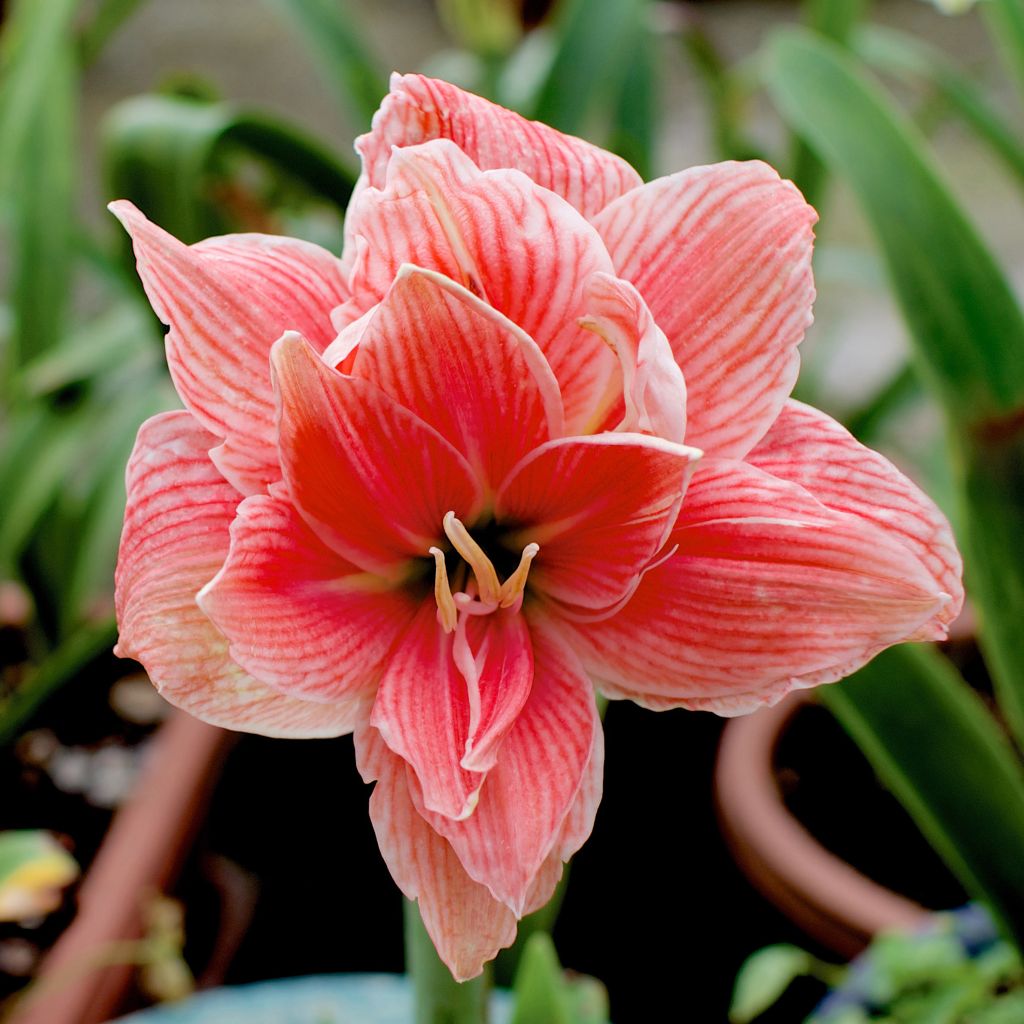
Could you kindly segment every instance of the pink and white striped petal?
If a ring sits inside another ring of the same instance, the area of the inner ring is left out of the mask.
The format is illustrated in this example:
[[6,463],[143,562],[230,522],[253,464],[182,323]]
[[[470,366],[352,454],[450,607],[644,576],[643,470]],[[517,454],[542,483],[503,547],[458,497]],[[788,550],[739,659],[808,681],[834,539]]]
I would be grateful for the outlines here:
[[412,74],[391,76],[390,91],[373,119],[371,132],[358,138],[355,146],[362,157],[368,185],[383,188],[393,147],[406,147],[438,138],[450,139],[482,169],[517,168],[542,187],[556,193],[589,218],[614,199],[641,184],[640,176],[622,159],[578,138],[565,135],[544,124],[527,120],[515,113],[443,81]]
[[932,574],[937,589],[950,595],[950,600],[925,627],[923,634],[912,639],[944,640],[947,626],[958,616],[963,606],[962,562],[948,522],[932,500],[883,456],[859,443],[845,428],[823,412],[790,399],[768,433],[748,456],[747,461],[772,475],[802,486],[827,507],[854,515],[876,525],[911,551]]
[[410,795],[406,762],[388,748],[373,727],[364,727],[355,734],[357,762],[365,782],[377,781],[370,799],[370,816],[381,853],[398,887],[409,900],[417,900],[423,923],[441,958],[458,982],[479,976],[485,963],[514,941],[517,921],[514,914],[482,885],[469,877],[449,843],[432,829],[417,811]]
[[764,436],[794,386],[799,366],[797,347],[810,323],[814,289],[810,263],[816,214],[792,184],[781,180],[774,170],[761,162],[728,163],[693,168],[646,184],[612,203],[593,220],[611,252],[616,274],[635,284],[670,343],[687,382],[687,441],[712,455],[741,458]]
[[575,635],[586,667],[608,695],[631,698],[651,708],[682,706],[735,715],[778,700],[791,689],[833,681],[855,670],[884,648],[917,635],[949,602],[925,564],[896,537],[864,518],[826,508],[802,488],[740,461],[707,459],[697,468],[669,543],[676,546],[674,556],[650,572],[621,612],[596,626],[564,623]]
[[580,323],[604,339],[617,355],[621,368],[624,417],[616,429],[632,432],[647,433],[682,444],[686,431],[686,389],[683,375],[665,335],[655,323],[642,297],[631,284],[611,275],[597,273],[588,281],[586,289],[588,314]]
[[562,405],[558,384],[538,347],[522,330],[465,289],[437,273],[405,265],[361,333],[351,373],[372,382],[436,430],[463,454],[478,477],[493,492],[525,453],[564,431]]
[[230,657],[255,677],[281,691],[309,700],[333,702],[359,696],[372,700],[388,651],[413,619],[419,603],[403,589],[392,587],[343,559],[319,540],[288,501],[258,494],[243,500],[231,525],[231,547],[223,567],[199,594],[199,605],[228,639]]
[[[470,877],[484,885],[519,917],[541,897],[533,886],[553,851],[560,859],[574,851],[589,835],[600,794],[599,783],[601,751],[601,728],[592,687],[575,655],[556,633],[533,619],[530,626],[534,653],[534,679],[530,697],[502,745],[496,765],[488,772],[477,807],[466,820],[456,821],[426,810],[416,786],[411,786],[413,801],[431,826],[449,841]],[[583,803],[577,807],[577,797],[586,785]],[[571,825],[563,830],[572,812]]]
[[533,674],[532,650],[523,616],[508,610],[498,610],[474,626],[468,639],[464,632],[445,633],[438,623],[433,597],[424,603],[414,623],[394,649],[382,678],[370,721],[390,748],[407,762],[418,780],[424,808],[446,818],[461,819],[473,813],[484,779],[530,692]]
[[514,548],[537,542],[541,549],[532,564],[528,587],[577,608],[594,611],[609,609],[629,595],[644,570],[660,552],[672,528],[699,451],[658,438],[628,433],[604,433],[552,441],[530,453],[513,471],[494,500],[496,521],[515,524]]
[[155,686],[169,702],[214,725],[272,736],[309,737],[340,735],[351,731],[369,713],[364,701],[354,699],[324,705],[284,695],[249,675],[229,657],[227,640],[195,603],[198,591],[220,569],[228,553],[229,531],[240,494],[223,479],[206,454],[214,440],[186,411],[156,415],[142,425],[127,469],[127,508],[116,573],[116,604],[120,635],[116,654],[143,662]]
[[428,558],[429,548],[443,540],[442,518],[450,510],[472,521],[482,503],[481,488],[465,458],[436,431],[368,381],[341,374],[326,365],[307,342],[297,334],[287,334],[274,345],[271,358],[278,405],[280,463],[290,498],[306,522],[327,546],[362,569],[395,578],[405,575],[411,558]]
[[367,188],[350,207],[346,221],[354,239],[362,238],[363,263],[350,281],[354,293],[349,315],[355,316],[383,298],[404,262],[441,272],[480,297],[532,337],[546,357],[561,389],[568,431],[582,432],[595,426],[595,407],[604,397],[616,363],[606,344],[576,323],[584,313],[583,284],[596,271],[612,272],[612,263],[598,234],[568,203],[515,170],[480,171],[451,141],[441,139],[393,152],[384,189]]
[[188,247],[145,218],[131,203],[123,200],[109,206],[132,237],[140,276],[155,312],[170,328],[166,340],[168,365],[179,396],[201,425],[224,442],[214,458],[224,474],[243,494],[258,493],[281,475],[277,465],[274,407],[268,364],[270,348],[286,329],[302,332],[319,352],[335,337],[329,313],[348,297],[340,261],[323,248],[295,239],[256,234],[240,234],[208,239]]

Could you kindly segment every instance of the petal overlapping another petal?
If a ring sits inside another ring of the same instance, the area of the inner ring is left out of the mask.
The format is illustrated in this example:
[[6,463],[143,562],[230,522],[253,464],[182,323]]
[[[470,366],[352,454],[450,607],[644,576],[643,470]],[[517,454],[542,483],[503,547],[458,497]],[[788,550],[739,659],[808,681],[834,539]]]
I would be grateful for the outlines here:
[[547,596],[581,609],[606,610],[626,597],[667,541],[699,451],[644,434],[605,433],[598,435],[555,440],[535,450],[514,469],[494,500],[497,521],[515,524],[517,541],[539,543],[541,551],[531,566],[530,585]]
[[687,441],[714,456],[741,458],[768,430],[792,390],[799,368],[797,347],[810,323],[814,289],[810,263],[816,214],[791,183],[783,181],[766,163],[750,162],[697,167],[648,183],[612,203],[594,219],[615,264],[615,272],[635,285],[671,344],[687,383]]
[[280,477],[276,456],[273,398],[268,370],[270,346],[287,330],[301,331],[320,352],[334,336],[329,313],[348,296],[340,261],[323,248],[295,239],[256,234],[242,234],[211,238],[188,247],[146,219],[130,202],[120,200],[110,206],[132,237],[140,276],[155,312],[170,328],[166,338],[168,364],[177,392],[199,423],[224,443],[215,456],[219,469],[244,494],[256,493]]
[[624,160],[581,139],[563,134],[544,124],[527,119],[481,97],[468,93],[449,83],[413,74],[391,77],[390,91],[373,120],[371,132],[357,139],[356,148],[361,155],[368,185],[383,188],[393,147],[406,147],[438,138],[450,139],[482,169],[517,168],[539,185],[557,194],[589,218],[614,199],[641,184],[640,176]]
[[738,715],[779,699],[792,688],[833,681],[857,668],[886,646],[914,637],[950,601],[921,560],[906,546],[870,520],[828,508],[802,488],[740,461],[707,459],[696,470],[670,540],[674,555],[647,575],[622,612],[596,626],[564,624],[576,634],[585,665],[608,695],[631,698],[654,708],[680,706]]
[[271,357],[278,403],[280,461],[289,496],[306,522],[328,547],[364,570],[390,576],[401,575],[411,558],[422,558],[442,536],[442,518],[449,509],[470,520],[479,510],[482,500],[481,487],[464,457],[443,437],[369,381],[341,374],[328,366],[298,334],[287,334],[274,345]]
[[271,496],[257,495],[244,499],[231,526],[231,547],[223,567],[199,594],[198,603],[230,642],[229,656],[255,677],[281,691],[313,701],[336,702],[355,697],[372,698],[391,647],[411,621],[418,605],[411,595],[364,572],[326,547],[304,522],[290,503]]
[[251,676],[228,656],[228,642],[196,604],[197,591],[220,569],[228,553],[229,531],[240,494],[223,479],[206,454],[214,439],[186,411],[160,414],[142,425],[127,471],[127,505],[116,576],[116,603],[120,634],[117,654],[142,661],[157,688],[169,702],[214,725],[268,735],[298,737],[333,736],[351,731],[368,713],[361,700],[315,703],[282,694]]
[[414,804],[434,830],[447,839],[470,877],[486,886],[492,895],[521,917],[540,897],[539,889],[558,880],[548,857],[567,859],[589,836],[599,800],[603,750],[601,728],[592,687],[574,653],[556,633],[534,616],[530,625],[534,666],[533,685],[528,699],[503,743],[496,763],[486,776],[476,808],[469,817],[458,821],[427,810],[418,786],[410,784]]
[[369,380],[440,433],[465,456],[480,480],[493,491],[526,452],[563,432],[563,410],[558,385],[540,349],[521,329],[462,287],[435,272],[406,265],[399,272],[396,280],[360,333],[351,372],[355,376]]
[[480,171],[467,155],[446,139],[394,151],[384,189],[367,188],[351,206],[346,222],[362,254],[350,280],[354,298],[348,308],[352,319],[385,297],[401,265],[408,263],[440,272],[486,301],[533,339],[544,354],[561,389],[568,431],[577,433],[593,427],[594,410],[605,393],[616,363],[606,344],[576,322],[585,314],[583,285],[595,271],[612,272],[611,260],[598,234],[575,209],[516,170]]

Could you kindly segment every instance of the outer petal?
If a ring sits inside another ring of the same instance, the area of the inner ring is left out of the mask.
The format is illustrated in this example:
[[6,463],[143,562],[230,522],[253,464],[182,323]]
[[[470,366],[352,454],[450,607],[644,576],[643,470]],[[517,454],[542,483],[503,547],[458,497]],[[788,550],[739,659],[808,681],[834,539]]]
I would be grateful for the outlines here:
[[215,457],[219,467],[242,493],[255,493],[280,476],[276,456],[273,398],[267,363],[271,345],[286,329],[302,332],[320,352],[334,337],[329,312],[348,297],[339,260],[324,249],[300,240],[255,234],[225,236],[186,246],[146,219],[130,202],[120,200],[110,206],[132,237],[143,284],[156,313],[170,328],[166,341],[169,368],[177,390],[200,424],[226,443]]
[[[465,635],[446,634],[437,623],[433,598],[424,603],[416,620],[389,659],[370,720],[390,748],[408,763],[418,779],[424,807],[443,816],[462,819],[473,812],[486,771],[493,765],[496,752],[529,695],[533,674],[532,648],[521,614],[499,611],[478,626],[471,651],[466,651]],[[459,655],[459,639],[468,658]]]
[[[515,726],[502,745],[497,764],[487,775],[477,808],[469,818],[457,822],[425,810],[415,786],[411,791],[418,808],[435,830],[448,839],[470,877],[486,885],[492,894],[520,916],[543,895],[533,888],[553,851],[560,859],[574,851],[589,834],[600,793],[601,728],[591,686],[573,652],[553,631],[531,621],[535,668],[533,688]],[[580,806],[576,800],[585,784],[588,790]],[[566,829],[571,812],[574,816]]]
[[588,314],[580,323],[602,337],[616,353],[620,363],[625,416],[617,429],[652,434],[681,444],[686,433],[686,389],[683,375],[664,334],[655,323],[641,295],[628,282],[599,272],[587,284]]
[[338,735],[350,731],[365,715],[360,701],[319,704],[285,696],[248,675],[228,657],[227,642],[196,604],[196,592],[219,570],[228,552],[229,528],[240,496],[219,474],[206,453],[213,440],[186,411],[161,414],[143,423],[127,471],[127,506],[116,577],[116,606],[121,635],[116,654],[141,661],[165,699],[211,724],[267,735],[305,737]]
[[517,525],[516,545],[534,542],[541,546],[530,571],[529,588],[582,609],[608,609],[630,594],[640,576],[663,546],[674,523],[698,451],[662,439],[627,433],[605,433],[594,436],[556,440],[537,449],[516,467],[497,495],[495,506],[496,519]]
[[795,384],[799,363],[796,348],[810,322],[814,291],[811,271],[812,227],[817,217],[792,184],[784,181],[766,164],[751,162],[698,167],[646,184],[609,205],[594,221],[610,251],[618,274],[635,284],[670,342],[687,383],[688,441],[715,456],[743,457],[766,432]]
[[913,636],[949,601],[920,560],[896,538],[865,519],[826,508],[803,489],[741,462],[707,459],[695,473],[669,544],[678,545],[672,558],[649,573],[624,609],[609,621],[575,628],[586,667],[610,695],[630,697],[652,707],[684,706],[735,715],[778,700],[791,689],[832,681],[850,673],[885,647]]
[[580,139],[563,134],[541,123],[532,121],[447,83],[417,75],[392,75],[390,91],[374,118],[371,132],[358,138],[356,147],[362,157],[369,185],[383,187],[393,147],[405,147],[439,138],[450,139],[482,169],[516,168],[528,175],[535,183],[560,195],[589,218],[618,196],[641,184],[641,178],[625,161]]
[[224,566],[199,594],[199,605],[229,639],[231,658],[256,677],[279,690],[310,700],[332,702],[356,696],[372,698],[390,648],[412,619],[418,605],[406,591],[393,589],[335,554],[316,537],[289,502],[258,494],[243,501],[231,526],[231,547]]
[[356,749],[361,773],[367,782],[378,780],[370,799],[370,814],[381,852],[397,885],[408,899],[417,900],[424,924],[440,956],[459,982],[479,975],[484,964],[515,939],[516,915],[491,895],[487,888],[469,877],[449,843],[436,833],[418,813],[409,794],[406,763],[389,749],[373,728],[367,727],[356,732]]
[[362,569],[387,574],[401,573],[409,557],[428,557],[428,549],[443,538],[442,519],[449,509],[472,521],[481,503],[480,487],[465,459],[439,434],[368,381],[342,375],[326,365],[299,335],[287,334],[273,347],[272,362],[279,406],[279,443],[282,470],[296,508],[323,542]]
[[576,433],[595,420],[595,406],[605,395],[615,362],[606,345],[576,323],[584,313],[583,284],[594,271],[612,272],[611,261],[597,233],[569,204],[513,169],[482,172],[452,142],[438,140],[394,152],[383,192],[369,187],[350,207],[347,220],[358,256],[352,270],[350,316],[355,316],[383,298],[403,262],[439,271],[483,298],[532,337],[544,353],[561,388],[569,431]]
[[494,491],[515,463],[528,452],[563,431],[563,414],[558,384],[537,345],[515,325],[459,285],[431,271],[405,266],[360,336],[352,373],[372,382],[435,429],[465,455],[478,477]]
[[749,455],[747,461],[779,478],[801,485],[827,507],[852,514],[876,525],[911,551],[933,576],[936,588],[952,598],[914,639],[944,640],[947,626],[957,617],[963,606],[962,562],[948,521],[932,500],[883,456],[859,443],[845,428],[824,413],[791,399],[765,437]]

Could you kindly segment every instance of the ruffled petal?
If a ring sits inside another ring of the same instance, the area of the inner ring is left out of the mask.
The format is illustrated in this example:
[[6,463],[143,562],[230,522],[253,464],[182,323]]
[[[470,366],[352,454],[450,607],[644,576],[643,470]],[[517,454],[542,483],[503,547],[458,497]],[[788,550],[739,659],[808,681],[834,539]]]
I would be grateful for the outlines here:
[[[553,851],[560,859],[571,854],[588,837],[600,795],[601,726],[591,685],[574,653],[553,631],[533,617],[530,628],[534,652],[534,680],[530,696],[501,747],[498,761],[486,777],[477,807],[469,817],[459,822],[425,810],[417,787],[412,786],[413,801],[431,826],[449,841],[470,877],[486,885],[492,895],[521,916],[544,895],[533,887]],[[541,889],[550,883],[550,864]],[[584,785],[587,789],[579,805],[577,799]]]
[[485,886],[470,879],[450,844],[436,833],[419,814],[410,796],[406,762],[388,748],[374,728],[366,727],[355,734],[357,757],[364,781],[377,781],[370,799],[370,815],[381,853],[398,887],[408,899],[417,901],[424,925],[440,956],[458,982],[480,975],[484,964],[514,940],[517,920],[511,910],[493,897]]
[[940,640],[946,637],[946,628],[959,614],[963,606],[962,561],[948,521],[932,500],[883,456],[859,443],[845,428],[823,412],[790,399],[762,442],[747,456],[747,461],[772,475],[802,486],[827,507],[854,515],[880,527],[887,535],[907,547],[932,574],[937,590],[950,595],[950,599],[913,639]]
[[316,534],[327,546],[362,569],[396,577],[407,572],[409,558],[428,558],[429,548],[443,540],[442,519],[449,510],[471,521],[478,513],[482,499],[480,486],[464,457],[433,429],[368,381],[343,375],[330,368],[298,334],[286,334],[272,349],[272,366],[279,407],[279,444],[281,465],[291,500]]
[[596,271],[612,272],[611,261],[597,233],[568,203],[515,170],[480,171],[451,141],[439,140],[394,151],[384,189],[367,188],[350,207],[347,222],[360,255],[355,262],[350,281],[353,296],[348,315],[355,317],[383,298],[404,262],[442,272],[487,302],[532,337],[546,357],[561,389],[568,431],[581,432],[594,423],[597,403],[604,398],[616,362],[605,344],[576,322],[584,314],[583,283]]
[[371,132],[358,138],[355,146],[362,157],[368,185],[383,188],[393,147],[405,147],[439,138],[450,139],[482,169],[516,168],[539,185],[561,196],[585,216],[591,217],[614,199],[641,184],[641,176],[620,158],[578,138],[566,135],[544,124],[526,118],[445,82],[418,75],[392,75],[389,93],[374,118]]
[[228,553],[229,529],[240,497],[211,464],[207,451],[214,439],[185,411],[160,414],[143,424],[127,469],[127,506],[116,575],[116,605],[121,637],[115,653],[141,661],[158,689],[169,702],[214,725],[272,736],[309,737],[339,735],[351,731],[368,713],[364,701],[346,700],[328,704],[311,702],[284,695],[253,678],[228,656],[228,642],[196,604],[197,591],[220,569]]
[[329,313],[348,297],[340,261],[326,250],[301,240],[257,234],[228,235],[187,246],[149,221],[128,201],[118,201],[110,207],[132,237],[141,279],[157,316],[171,328],[166,337],[168,365],[179,395],[200,424],[224,442],[214,457],[225,476],[244,494],[256,493],[281,476],[277,465],[273,399],[268,364],[269,349],[285,330],[301,331],[320,352],[334,337]]
[[400,269],[395,282],[361,332],[351,373],[369,380],[440,433],[464,455],[480,479],[494,491],[516,462],[532,449],[563,432],[563,413],[558,385],[541,351],[525,333],[467,290],[439,274],[406,265]]
[[761,162],[729,163],[694,168],[648,183],[612,203],[593,220],[609,248],[618,275],[632,282],[643,296],[658,326],[667,334],[688,386],[686,441],[714,455],[741,458],[768,430],[795,384],[799,365],[797,347],[810,323],[814,289],[810,263],[816,214],[791,183],[780,180],[775,171]]
[[472,813],[487,771],[492,767],[498,750],[529,694],[533,673],[532,651],[522,615],[503,609],[485,617],[485,622],[473,623],[471,638],[464,635],[468,623],[462,621],[459,634],[445,633],[438,623],[433,598],[424,603],[416,620],[393,652],[383,676],[370,721],[390,748],[408,763],[418,780],[424,807],[445,817],[462,819]]
[[625,598],[663,546],[674,523],[698,451],[658,438],[626,433],[605,433],[598,435],[552,441],[533,452],[516,467],[497,495],[494,512],[499,523],[515,524],[514,547],[536,542],[541,549],[532,564],[528,588],[582,609],[606,610]]
[[199,594],[199,605],[229,640],[229,656],[255,677],[281,691],[310,700],[330,702],[361,696],[372,699],[388,651],[410,622],[419,604],[403,589],[393,588],[343,559],[321,542],[287,501],[258,494],[243,501],[231,526],[231,546],[224,566]]
[[776,701],[792,689],[833,681],[848,674],[886,647],[914,636],[950,602],[928,569],[895,535],[860,517],[827,508],[802,488],[740,461],[708,459],[697,468],[669,542],[676,553],[646,576],[622,612],[596,625],[564,624],[576,634],[579,650],[589,671],[609,696],[628,697],[654,708],[681,706],[736,715]]
[[617,355],[621,369],[624,416],[616,429],[651,434],[682,444],[686,432],[686,389],[683,375],[665,335],[655,323],[642,297],[629,282],[598,272],[587,284],[587,315],[580,323],[604,339]]

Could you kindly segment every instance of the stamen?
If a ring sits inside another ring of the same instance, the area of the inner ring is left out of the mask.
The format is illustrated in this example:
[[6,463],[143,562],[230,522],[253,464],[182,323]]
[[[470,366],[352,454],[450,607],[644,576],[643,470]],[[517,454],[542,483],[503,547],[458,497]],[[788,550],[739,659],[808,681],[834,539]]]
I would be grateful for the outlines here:
[[451,591],[443,552],[436,547],[431,547],[428,552],[435,558],[435,581],[434,590],[438,611],[438,620],[445,632],[450,633],[455,630],[458,619],[458,610]]
[[502,589],[493,565],[483,550],[470,534],[462,522],[455,516],[454,511],[449,511],[443,518],[443,528],[450,541],[463,559],[472,568],[479,590],[479,597],[484,604],[493,606],[499,603]]
[[512,575],[507,578],[501,588],[499,599],[500,606],[506,608],[511,606],[521,599],[526,583],[532,561],[540,549],[537,543],[529,543],[523,550],[519,565]]

